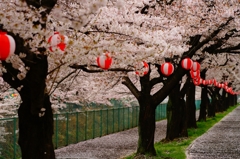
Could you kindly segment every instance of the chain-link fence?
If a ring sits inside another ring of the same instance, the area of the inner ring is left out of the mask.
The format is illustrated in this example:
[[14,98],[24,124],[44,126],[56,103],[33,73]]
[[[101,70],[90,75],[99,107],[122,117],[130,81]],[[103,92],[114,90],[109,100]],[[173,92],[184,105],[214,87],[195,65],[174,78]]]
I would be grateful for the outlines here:
[[[69,112],[57,114],[54,114],[54,132],[53,141],[55,149],[61,147],[76,143],[82,141],[99,137],[109,134],[117,132],[126,130],[138,126],[139,106],[135,106],[133,107],[128,107],[105,109],[95,110],[79,112]],[[20,148],[17,143],[18,133],[18,118],[6,118],[4,119],[0,119],[0,159],[15,159],[20,158],[21,154],[20,152]],[[160,104],[156,109],[156,121],[161,120],[166,118],[166,103],[164,104]],[[200,101],[196,99],[196,108],[199,109]]]

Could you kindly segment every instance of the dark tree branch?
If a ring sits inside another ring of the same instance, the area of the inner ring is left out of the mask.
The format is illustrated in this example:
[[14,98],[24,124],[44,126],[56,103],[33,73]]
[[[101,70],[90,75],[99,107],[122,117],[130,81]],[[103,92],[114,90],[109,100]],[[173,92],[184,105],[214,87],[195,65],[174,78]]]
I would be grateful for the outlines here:
[[226,66],[229,60],[228,58],[228,54],[226,54],[226,60],[224,64],[218,66]]
[[228,47],[221,49],[217,49],[212,53],[233,53],[238,54],[240,51],[240,42],[238,45],[230,47]]
[[132,82],[129,78],[130,77],[124,76],[123,79],[122,84],[126,86],[136,98],[138,101],[140,97],[140,92],[139,91]]
[[28,5],[31,6],[35,6],[33,7],[38,8],[43,7],[47,9],[47,13],[48,15],[57,2],[57,0],[25,0]]
[[4,61],[2,61],[3,66],[7,69],[7,71],[5,74],[4,72],[2,76],[4,80],[4,81],[8,83],[11,87],[17,90],[17,89],[21,84],[22,86],[22,82],[24,81],[20,81],[17,77],[17,75],[19,72],[20,71],[13,68],[11,63],[7,63]]
[[80,31],[78,32],[82,33],[86,35],[89,35],[91,33],[100,33],[113,34],[122,36],[133,37],[129,35],[116,32],[107,31],[97,30],[89,30],[91,31],[88,31],[84,32]]
[[145,5],[141,10],[140,13],[143,14],[148,14],[149,5]]
[[[25,43],[24,39],[19,36],[18,34],[14,34],[14,33],[8,31],[8,30],[2,27],[5,27],[1,24],[0,23],[0,27],[2,31],[7,32],[7,34],[13,37],[15,41],[16,45],[16,49],[14,53],[14,54],[19,55],[21,54],[19,53],[25,53],[26,55],[26,57],[25,58],[21,58],[22,62],[26,65],[24,66],[28,66],[28,67],[35,63],[33,59],[37,55],[33,53],[30,51],[30,47],[28,45],[26,46],[23,44]],[[21,85],[27,80],[25,79],[21,81],[19,79],[18,81],[17,74],[21,72],[20,71],[14,68],[13,68],[11,63],[8,63],[4,61],[2,61],[2,65],[4,66],[7,71],[8,72],[3,73],[3,77],[6,82],[11,85],[11,87],[15,88],[15,89]],[[41,58],[41,55],[39,55],[39,58]]]
[[228,51],[230,52],[226,52],[229,54],[240,54],[240,51]]
[[[162,102],[175,86],[182,78],[183,75],[187,73],[188,72],[181,67],[178,67],[176,71],[175,70],[174,75],[169,78],[166,85],[163,86],[163,88],[156,92],[153,96],[153,101],[154,105],[157,105]],[[191,58],[196,52],[198,50],[206,44],[216,36],[224,27],[228,25],[231,20],[233,20],[233,18],[229,18],[226,22],[222,24],[205,39],[201,42],[199,42],[201,35],[197,35],[192,38],[190,42],[190,43],[192,46],[189,50],[183,53],[182,58],[189,57]]]
[[60,84],[70,76],[75,73],[76,73],[77,70],[73,70],[73,71],[69,73],[59,81],[58,81],[56,86],[55,86],[54,90],[51,91],[50,89],[51,93],[48,94],[50,95],[55,91],[59,84]]
[[173,0],[156,0],[157,3],[162,4],[170,5],[175,1]]
[[203,49],[203,52],[205,52],[205,51],[209,53],[217,53],[218,51],[217,49],[221,47],[222,45],[226,43],[226,42],[229,38],[234,37],[232,36],[236,33],[234,32],[239,32],[235,29],[231,29],[233,30],[228,31],[223,38],[221,38],[214,41],[218,41],[216,43],[210,46]]
[[62,66],[66,64],[66,62],[61,64],[60,65],[48,72],[48,75],[52,73],[58,69]]
[[151,88],[155,85],[164,81],[163,78],[163,76],[159,76],[161,77],[153,78],[150,82],[150,86]]
[[100,69],[97,65],[89,65],[92,67],[97,68],[99,69],[95,70],[88,69],[88,65],[77,65],[75,64],[68,67],[75,69],[80,69],[84,71],[84,72],[91,73],[98,73],[107,71],[118,72],[118,71],[125,72],[131,72],[136,70],[133,69],[117,68],[111,68],[107,70]]

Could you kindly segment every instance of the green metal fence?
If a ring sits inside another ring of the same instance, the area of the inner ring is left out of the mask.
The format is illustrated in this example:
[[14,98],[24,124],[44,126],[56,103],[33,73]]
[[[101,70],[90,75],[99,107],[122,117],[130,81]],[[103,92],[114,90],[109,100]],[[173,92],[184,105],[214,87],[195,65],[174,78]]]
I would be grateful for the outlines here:
[[20,148],[17,143],[18,135],[18,118],[3,118],[5,119],[0,119],[0,159],[13,159],[20,158],[21,155]]
[[[95,110],[80,112],[63,113],[59,114],[54,114],[54,132],[53,140],[55,149],[61,147],[76,143],[82,141],[99,137],[109,134],[129,129],[137,126],[138,124],[139,106],[133,107],[127,107],[107,109]],[[0,119],[0,159],[17,159],[21,157],[20,149],[17,143],[18,133],[18,118],[6,118],[4,119]],[[156,109],[156,121],[161,120],[166,118],[166,104],[160,104]],[[196,101],[196,108],[199,109],[200,101]]]

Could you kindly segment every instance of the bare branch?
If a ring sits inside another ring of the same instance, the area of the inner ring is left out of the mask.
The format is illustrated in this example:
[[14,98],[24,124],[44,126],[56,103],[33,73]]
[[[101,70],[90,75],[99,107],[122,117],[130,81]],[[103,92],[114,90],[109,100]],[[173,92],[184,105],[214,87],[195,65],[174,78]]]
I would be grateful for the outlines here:
[[236,53],[234,54],[240,53],[240,42],[238,45],[230,47],[228,47],[221,49],[217,49],[213,52],[216,53]]
[[159,83],[164,81],[163,78],[163,76],[159,76],[161,77],[153,78],[150,82],[151,89],[154,85],[155,85]]
[[48,75],[52,73],[56,70],[60,68],[62,66],[66,64],[66,62],[64,63],[62,63],[58,66],[47,73]]
[[[76,72],[78,70],[74,70],[68,74],[59,81],[58,80],[56,87],[51,91],[52,92],[48,94],[50,95],[56,90],[57,86],[70,76]],[[49,92],[50,92],[50,91],[49,90]]]
[[131,72],[136,70],[133,69],[117,68],[111,68],[107,70],[99,69],[99,68],[97,65],[90,65],[91,67],[98,68],[98,69],[94,70],[89,69],[88,66],[88,65],[77,65],[75,64],[68,67],[75,69],[80,69],[84,71],[84,72],[91,73],[98,73],[107,71],[118,72],[118,71],[125,72]]
[[122,85],[123,83],[131,92],[136,98],[138,101],[140,97],[140,92],[139,91],[132,82],[129,78],[130,77],[124,76],[126,77],[123,77]]

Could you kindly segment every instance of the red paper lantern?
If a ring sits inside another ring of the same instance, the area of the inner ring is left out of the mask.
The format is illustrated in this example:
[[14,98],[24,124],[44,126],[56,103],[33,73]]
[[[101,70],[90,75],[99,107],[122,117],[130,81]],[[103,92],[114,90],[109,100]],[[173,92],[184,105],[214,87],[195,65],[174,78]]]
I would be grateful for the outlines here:
[[98,57],[97,58],[97,63],[99,67],[105,70],[109,69],[112,63],[112,59],[109,53],[105,53],[105,54]]
[[191,78],[195,79],[200,78],[200,71],[199,70],[195,71],[190,70],[192,71],[190,71]]
[[195,61],[195,63],[194,61],[191,69],[194,71],[200,70],[200,64],[199,63]]
[[225,84],[223,83],[222,82],[221,87],[224,88]]
[[0,60],[5,60],[13,54],[14,54],[16,46],[15,39],[14,41],[13,37],[4,32],[0,32]]
[[228,86],[228,82],[224,82],[224,85],[227,86]]
[[181,65],[184,69],[188,70],[192,68],[193,62],[190,58],[186,58],[181,61]]
[[148,66],[147,62],[144,61],[137,63],[136,67],[135,65],[136,71],[135,73],[141,77],[147,74],[149,70],[149,64]]
[[193,80],[194,85],[198,86],[199,85],[201,84],[200,80]]
[[166,76],[170,76],[174,71],[174,66],[169,62],[167,62],[161,65],[161,72]]
[[208,84],[210,85],[213,84],[213,80],[208,80]]
[[202,80],[202,84],[204,85],[208,85],[208,80]]
[[229,93],[233,92],[232,87],[229,87],[227,90],[228,94]]
[[225,85],[224,88],[226,92],[228,88],[229,87]]
[[214,79],[212,80],[214,85],[216,86],[216,80]]
[[51,52],[52,52],[57,49],[61,49],[59,50],[64,51],[66,47],[66,44],[68,40],[67,36],[62,35],[58,32],[55,32],[54,35],[52,35],[48,40],[48,44],[49,42],[50,46],[49,48]]

